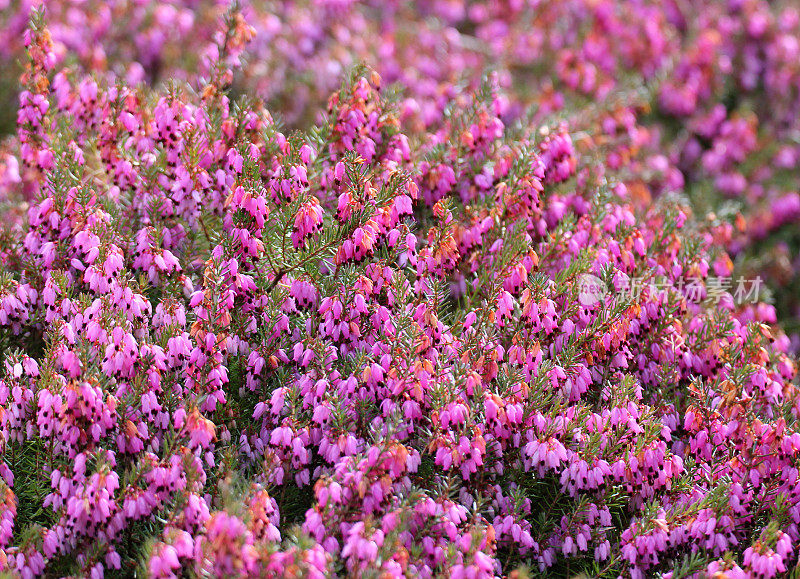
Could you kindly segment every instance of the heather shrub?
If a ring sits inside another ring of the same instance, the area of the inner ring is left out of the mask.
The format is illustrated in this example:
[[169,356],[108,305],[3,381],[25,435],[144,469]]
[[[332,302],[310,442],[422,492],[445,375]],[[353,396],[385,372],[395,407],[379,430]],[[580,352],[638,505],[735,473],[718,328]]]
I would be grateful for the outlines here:
[[[775,317],[789,333],[797,350],[797,255],[799,244],[794,227],[800,208],[796,170],[800,72],[798,65],[800,14],[792,2],[752,0],[702,2],[660,1],[461,2],[449,0],[406,2],[319,0],[254,2],[240,1],[241,15],[256,34],[240,57],[249,63],[233,77],[234,94],[259,95],[272,113],[294,128],[309,129],[348,69],[365,61],[381,75],[384,85],[401,87],[398,114],[407,135],[434,130],[446,108],[463,91],[476,91],[486,67],[493,69],[504,92],[503,123],[548,124],[554,114],[570,119],[572,127],[589,108],[615,109],[609,98],[623,104],[624,130],[638,133],[634,147],[608,159],[608,168],[624,169],[618,176],[643,204],[666,192],[685,192],[696,214],[710,216],[734,263],[732,279],[764,277]],[[87,0],[79,3],[51,0],[47,2],[56,66],[76,68],[133,86],[138,83],[159,84],[175,77],[187,82],[204,71],[203,59],[228,3],[214,0],[184,0],[129,2]],[[35,0],[15,0],[0,6],[0,60],[8,67],[23,55],[23,32]],[[0,83],[0,99],[13,100],[15,86]],[[8,118],[0,118],[0,132],[12,129]]]
[[[667,157],[652,161],[664,138],[649,93],[615,89],[624,68],[638,67],[648,80],[662,65],[657,42],[633,44],[634,34],[597,46],[603,30],[623,23],[622,12],[580,14],[577,1],[541,11],[542,24],[570,17],[585,21],[583,40],[551,39],[559,85],[580,81],[562,105],[526,110],[525,96],[503,71],[479,75],[487,62],[453,59],[439,89],[424,92],[422,66],[397,77],[365,67],[331,70],[339,89],[292,80],[261,93],[268,76],[243,60],[265,49],[245,12],[209,13],[190,65],[175,57],[170,82],[138,84],[120,72],[146,60],[123,27],[100,28],[115,59],[97,66],[78,51],[72,67],[62,65],[64,43],[36,11],[22,37],[26,46],[16,132],[3,146],[0,329],[3,371],[0,385],[0,569],[12,576],[454,576],[776,576],[796,567],[800,514],[798,404],[791,344],[748,280],[728,288],[718,280],[733,273],[734,228],[724,215],[709,217],[681,187]],[[445,2],[419,3],[420,14],[439,16],[430,26],[471,26],[481,40],[518,12],[488,6],[460,13]],[[712,152],[746,158],[750,125],[731,121]],[[651,27],[651,38],[681,14],[638,5],[632,22]],[[595,85],[585,79],[587,59],[611,54]],[[288,129],[277,118],[295,105],[306,123],[303,130]],[[156,33],[173,19],[148,20],[122,19]],[[715,161],[703,161],[697,187],[708,185]],[[329,3],[325,9],[363,14],[355,3]],[[526,58],[498,44],[488,54],[506,58]],[[339,51],[346,39],[324,35],[326,49]],[[514,48],[517,29],[498,36]],[[307,115],[323,90],[328,103]],[[278,61],[291,45],[274,43]],[[408,39],[402,59],[416,57]],[[410,9],[397,3],[397,22]],[[661,47],[681,46],[671,35]],[[580,45],[585,55],[563,56]]]

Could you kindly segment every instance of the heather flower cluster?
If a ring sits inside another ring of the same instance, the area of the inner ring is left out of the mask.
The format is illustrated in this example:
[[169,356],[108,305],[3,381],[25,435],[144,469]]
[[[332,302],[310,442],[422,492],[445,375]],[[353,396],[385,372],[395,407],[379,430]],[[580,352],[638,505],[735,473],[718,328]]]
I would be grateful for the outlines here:
[[[789,4],[742,1],[708,3],[576,0],[561,2],[387,2],[327,0],[288,2],[46,2],[0,3],[3,58],[20,60],[15,127],[0,145],[0,572],[15,577],[525,577],[777,577],[797,567],[800,549],[800,404],[793,339],[775,322],[795,316],[790,290],[777,305],[737,297],[736,279],[789,285],[797,212],[800,13]],[[584,295],[587,277],[606,291]]]

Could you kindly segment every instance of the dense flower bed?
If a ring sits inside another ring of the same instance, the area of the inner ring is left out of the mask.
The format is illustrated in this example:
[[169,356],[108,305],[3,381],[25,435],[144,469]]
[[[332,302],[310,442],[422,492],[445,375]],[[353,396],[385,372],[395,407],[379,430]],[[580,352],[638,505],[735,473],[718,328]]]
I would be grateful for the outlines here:
[[[793,334],[800,331],[800,279],[796,276],[799,241],[793,224],[800,216],[797,173],[800,97],[800,11],[791,0],[723,0],[700,2],[649,0],[479,1],[429,0],[412,2],[336,0],[241,1],[241,12],[255,34],[242,56],[249,62],[234,80],[235,91],[263,97],[269,109],[294,126],[308,128],[351,66],[364,61],[376,69],[386,85],[397,83],[403,94],[398,113],[408,135],[436,126],[448,103],[463,89],[476,90],[487,67],[496,71],[507,102],[501,115],[504,121],[545,122],[554,111],[573,120],[591,107],[609,108],[609,99],[626,103],[626,130],[635,127],[641,133],[631,159],[611,157],[610,164],[632,161],[631,171],[619,177],[646,199],[665,191],[684,191],[703,214],[713,211],[713,219],[727,227],[721,234],[739,273],[752,277],[760,273],[769,282],[780,322]],[[222,0],[119,1],[115,0],[47,1],[56,66],[71,66],[128,83],[156,83],[173,78],[190,80],[198,73],[228,1]],[[24,31],[30,11],[40,0],[16,0],[0,5],[0,62],[9,67],[22,55]],[[16,93],[13,74],[0,80],[0,101],[10,101]],[[13,171],[0,171],[0,181],[14,179]],[[0,131],[12,124],[0,114]]]
[[[791,340],[775,325],[777,311],[734,280],[752,271],[777,279],[767,236],[791,250],[796,218],[796,98],[797,11],[757,2],[715,3],[701,10],[675,3],[573,1],[554,3],[254,3],[235,10],[213,2],[53,2],[45,16],[23,1],[8,9],[4,53],[23,58],[16,129],[0,155],[0,344],[3,368],[0,388],[0,570],[24,576],[504,576],[777,576],[797,565],[800,515],[798,400]],[[787,292],[781,311],[789,319],[792,302]],[[716,198],[746,199],[738,209]],[[603,290],[588,294],[587,279]]]

